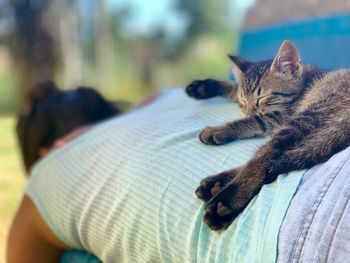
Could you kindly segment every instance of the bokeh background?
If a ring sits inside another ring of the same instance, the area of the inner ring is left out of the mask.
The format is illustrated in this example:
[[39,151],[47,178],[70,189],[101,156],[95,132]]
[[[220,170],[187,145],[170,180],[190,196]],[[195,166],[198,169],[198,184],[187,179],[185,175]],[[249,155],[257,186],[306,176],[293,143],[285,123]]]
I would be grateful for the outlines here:
[[193,79],[208,78],[217,78],[224,79],[228,77],[230,65],[226,55],[236,51],[240,30],[316,16],[350,11],[350,1],[338,0],[174,0],[0,0],[0,263],[4,262],[5,245],[9,225],[21,197],[26,178],[18,149],[14,131],[17,115],[26,108],[25,94],[36,82],[49,79],[54,80],[62,89],[70,89],[82,85],[94,87],[111,100],[123,99],[136,104],[144,98],[163,88],[170,87],[183,87]]
[[60,88],[69,89],[80,85],[93,86],[110,99],[126,99],[135,104],[147,96],[165,87],[183,87],[193,79],[210,77],[227,78],[230,65],[226,55],[235,51],[237,40],[237,33],[245,8],[251,4],[252,0],[221,0],[217,1],[207,0],[80,0],[0,0],[0,262],[4,262],[6,239],[9,225],[20,200],[25,182],[24,169],[20,158],[14,131],[16,118],[19,112],[26,109],[25,94],[36,82],[49,79],[54,80]]

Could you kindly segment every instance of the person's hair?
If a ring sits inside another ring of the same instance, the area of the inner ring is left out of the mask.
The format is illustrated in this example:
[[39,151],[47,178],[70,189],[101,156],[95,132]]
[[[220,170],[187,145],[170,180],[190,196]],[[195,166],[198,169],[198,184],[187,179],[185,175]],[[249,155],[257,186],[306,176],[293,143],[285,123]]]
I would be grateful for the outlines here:
[[21,114],[18,118],[16,129],[20,148],[26,170],[29,171],[30,167],[40,158],[39,153],[40,148],[44,147],[48,148],[53,144],[55,140],[65,135],[77,127],[88,124],[97,122],[116,115],[120,112],[116,105],[108,101],[98,92],[92,88],[86,87],[80,87],[70,90],[65,91],[61,90],[51,81],[36,84],[27,94],[27,98],[30,105],[29,111]]

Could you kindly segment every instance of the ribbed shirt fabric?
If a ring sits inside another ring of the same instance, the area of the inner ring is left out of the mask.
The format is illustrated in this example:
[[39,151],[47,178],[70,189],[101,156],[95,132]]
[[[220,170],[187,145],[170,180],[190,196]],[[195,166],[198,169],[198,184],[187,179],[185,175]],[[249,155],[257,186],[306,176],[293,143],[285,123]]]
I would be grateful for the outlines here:
[[[68,144],[64,147],[51,153],[34,167],[25,192],[34,202],[46,222],[59,239],[74,249],[87,251],[96,256],[104,262],[168,262],[177,263],[192,262],[224,263],[235,262],[244,263],[275,262],[278,231],[290,201],[299,183],[303,172],[294,172],[288,176],[282,175],[273,183],[265,186],[233,224],[224,232],[212,232],[202,221],[204,204],[194,196],[194,191],[202,178],[242,164],[248,160],[265,139],[242,140],[221,146],[208,146],[199,142],[197,135],[203,127],[218,125],[241,117],[237,105],[227,100],[219,98],[202,101],[197,101],[187,97],[182,89],[169,89],[163,91],[155,102],[125,115],[104,122]],[[76,256],[76,262],[84,262],[83,257]]]

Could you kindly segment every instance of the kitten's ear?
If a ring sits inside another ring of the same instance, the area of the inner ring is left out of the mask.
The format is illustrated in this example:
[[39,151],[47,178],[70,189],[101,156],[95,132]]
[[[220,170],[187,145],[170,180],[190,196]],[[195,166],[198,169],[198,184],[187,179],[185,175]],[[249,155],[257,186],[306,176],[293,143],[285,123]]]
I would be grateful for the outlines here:
[[241,79],[243,74],[248,68],[251,63],[252,62],[249,62],[236,56],[230,55],[228,55],[228,56],[233,63],[233,68],[232,66],[234,76],[237,80]]
[[298,49],[295,47],[293,43],[287,40],[285,40],[281,45],[279,50],[271,65],[271,71],[274,72],[295,77],[296,78],[301,76],[303,69],[301,62],[301,60]]

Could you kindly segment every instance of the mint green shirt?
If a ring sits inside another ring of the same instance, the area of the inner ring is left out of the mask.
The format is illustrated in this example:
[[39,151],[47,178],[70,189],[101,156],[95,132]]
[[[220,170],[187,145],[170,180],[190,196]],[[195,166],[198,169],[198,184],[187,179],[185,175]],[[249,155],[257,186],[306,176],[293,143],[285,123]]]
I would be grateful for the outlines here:
[[43,217],[57,237],[72,248],[87,251],[95,255],[104,262],[190,262],[206,262],[210,263],[237,262],[242,263],[275,262],[276,256],[278,231],[290,201],[298,185],[302,172],[295,172],[292,176],[281,175],[274,183],[264,186],[258,195],[225,232],[212,232],[202,221],[204,204],[194,196],[194,192],[202,178],[242,164],[248,160],[265,139],[254,139],[237,141],[223,146],[208,146],[199,142],[197,135],[203,127],[217,125],[240,118],[240,112],[236,104],[219,98],[202,101],[196,101],[186,96],[182,89],[170,89],[162,92],[159,98],[150,105],[120,117],[104,122],[60,149],[53,152],[35,166],[33,170],[25,192],[33,200]]

